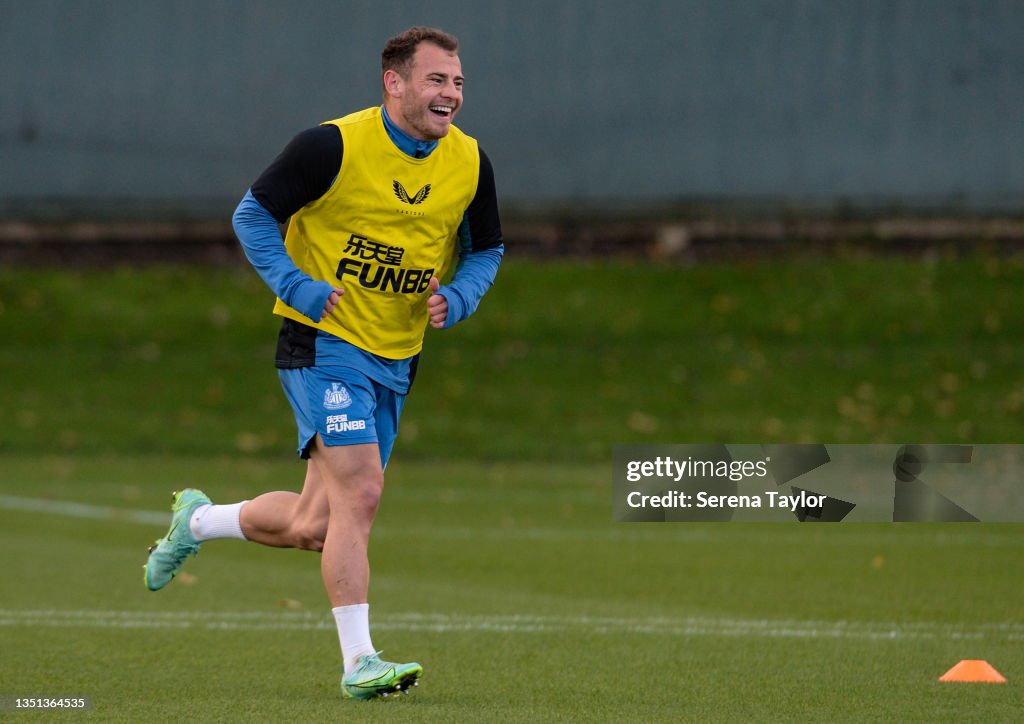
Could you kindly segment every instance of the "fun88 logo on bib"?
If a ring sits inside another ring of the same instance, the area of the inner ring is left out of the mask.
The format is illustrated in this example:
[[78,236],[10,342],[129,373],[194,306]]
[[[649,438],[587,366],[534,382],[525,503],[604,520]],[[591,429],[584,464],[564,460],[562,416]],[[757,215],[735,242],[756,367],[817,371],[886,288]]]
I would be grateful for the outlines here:
[[352,403],[352,399],[346,388],[341,383],[332,383],[332,387],[325,391],[323,403],[324,408],[330,410],[338,410],[348,408]]

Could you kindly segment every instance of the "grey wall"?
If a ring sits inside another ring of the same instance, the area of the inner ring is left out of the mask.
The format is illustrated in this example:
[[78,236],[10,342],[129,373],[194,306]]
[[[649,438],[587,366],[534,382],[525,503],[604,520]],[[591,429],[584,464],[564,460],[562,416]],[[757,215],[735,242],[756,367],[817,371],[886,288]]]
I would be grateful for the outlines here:
[[379,101],[379,51],[386,38],[414,23],[439,25],[461,36],[467,100],[458,124],[479,139],[494,161],[504,203],[530,207],[557,204],[660,204],[697,199],[810,203],[895,204],[975,210],[1022,210],[1024,202],[1024,2],[1007,0],[788,0],[737,0],[665,2],[394,2],[148,1],[0,0],[0,207],[9,218],[43,208],[84,215],[144,211],[214,217],[229,212],[248,185],[296,131]]

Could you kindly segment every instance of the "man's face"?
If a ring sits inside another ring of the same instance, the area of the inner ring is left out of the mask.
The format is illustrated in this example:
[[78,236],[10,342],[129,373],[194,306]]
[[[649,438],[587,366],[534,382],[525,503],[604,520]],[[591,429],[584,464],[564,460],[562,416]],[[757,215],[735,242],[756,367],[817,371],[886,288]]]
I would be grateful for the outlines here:
[[[423,42],[416,49],[409,72],[409,78],[403,78],[396,73],[392,78],[385,78],[385,83],[393,82],[400,91],[395,104],[389,104],[388,109],[393,121],[407,133],[420,140],[428,141],[440,139],[447,135],[452,121],[462,104],[463,77],[459,57],[429,42]],[[397,109],[397,117],[391,112]]]

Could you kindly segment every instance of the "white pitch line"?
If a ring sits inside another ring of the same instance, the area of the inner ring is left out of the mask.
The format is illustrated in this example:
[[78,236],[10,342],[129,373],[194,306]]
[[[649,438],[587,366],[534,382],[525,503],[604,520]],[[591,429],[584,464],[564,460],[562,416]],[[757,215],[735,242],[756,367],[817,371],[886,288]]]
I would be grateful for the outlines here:
[[118,508],[59,500],[0,495],[0,508],[12,510],[60,515],[86,519],[109,521],[119,521],[151,525],[157,524],[165,526],[169,524],[170,512],[159,512]]
[[[483,528],[432,524],[428,526],[394,526],[378,522],[374,528],[374,535],[388,537],[396,535],[437,540],[567,542],[605,541],[638,543],[647,542],[711,542],[717,540],[714,525],[612,523],[610,519],[605,527],[560,528],[535,526]],[[40,498],[0,495],[0,510],[11,510],[73,517],[81,519],[139,524],[165,529],[170,520],[170,505],[167,511],[150,511]],[[941,529],[929,531],[928,535],[915,539],[914,545],[959,547],[967,543],[998,548],[1024,548],[1024,538],[1013,529],[998,533],[988,532],[981,536],[961,530]],[[850,528],[859,524],[844,524],[843,536],[815,538],[815,545],[865,543],[880,544],[878,529],[873,529],[861,535],[851,535]],[[748,538],[753,545],[763,545],[763,528],[732,528],[729,532],[730,541],[741,541]],[[805,541],[808,529],[802,525],[779,523],[772,529],[775,535],[792,535],[794,543]]]
[[[502,633],[580,633],[589,635],[650,634],[658,636],[890,640],[967,640],[1016,641],[1024,639],[1024,624],[1002,623],[964,625],[935,622],[892,623],[888,622],[747,619],[713,617],[637,618],[498,615],[461,615],[409,612],[376,616],[374,627],[379,630],[443,633],[450,632]],[[334,630],[335,624],[331,617],[309,612],[208,612],[198,611],[166,612],[36,609],[0,609],[0,626],[15,627],[135,628],[170,629],[190,628],[209,631],[307,631]]]

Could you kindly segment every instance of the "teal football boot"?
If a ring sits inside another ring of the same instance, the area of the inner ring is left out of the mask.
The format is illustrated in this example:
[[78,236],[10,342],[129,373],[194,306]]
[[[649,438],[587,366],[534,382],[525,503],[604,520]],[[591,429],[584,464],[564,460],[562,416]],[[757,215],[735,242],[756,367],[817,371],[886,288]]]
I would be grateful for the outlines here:
[[343,676],[341,686],[343,697],[364,700],[387,696],[392,693],[400,691],[407,694],[410,687],[418,685],[418,680],[422,673],[422,666],[417,663],[399,664],[380,660],[378,652],[360,657],[354,670]]
[[189,526],[189,522],[193,512],[201,506],[213,503],[202,491],[190,488],[174,493],[171,524],[166,536],[158,540],[149,549],[150,554],[145,567],[145,582],[148,589],[154,591],[162,589],[176,576],[187,557],[198,553],[200,543],[192,536]]

